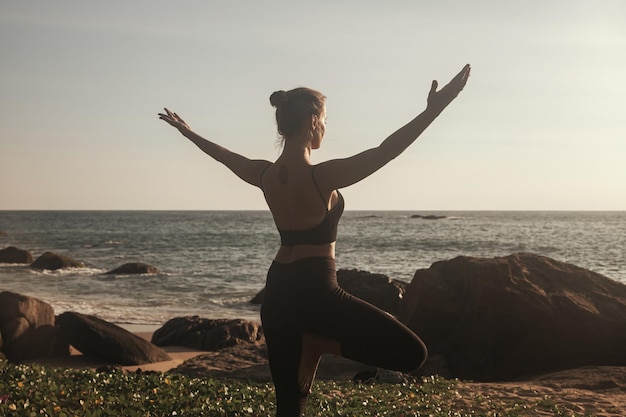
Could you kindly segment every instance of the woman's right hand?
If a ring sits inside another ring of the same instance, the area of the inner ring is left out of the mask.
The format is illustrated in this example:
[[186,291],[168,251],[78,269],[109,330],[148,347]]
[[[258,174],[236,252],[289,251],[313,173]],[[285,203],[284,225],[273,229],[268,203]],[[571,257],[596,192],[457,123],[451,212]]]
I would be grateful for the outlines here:
[[437,92],[438,82],[433,80],[430,92],[429,91],[427,102],[427,109],[435,111],[439,113],[445,109],[458,95],[463,89],[467,82],[471,68],[468,63],[450,82],[438,91]]
[[164,107],[165,113],[158,113],[159,119],[166,121],[169,124],[177,129],[182,132],[191,130],[190,128],[182,118],[175,113],[171,111]]

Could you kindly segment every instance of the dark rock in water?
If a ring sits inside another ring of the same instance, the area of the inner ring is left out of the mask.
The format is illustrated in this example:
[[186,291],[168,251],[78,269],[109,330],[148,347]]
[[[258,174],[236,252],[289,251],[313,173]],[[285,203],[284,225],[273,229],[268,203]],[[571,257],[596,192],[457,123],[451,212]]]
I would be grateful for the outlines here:
[[3,352],[10,361],[16,362],[31,359],[69,355],[69,345],[63,342],[57,338],[57,330],[54,326],[55,322],[54,313],[52,306],[40,300],[16,293],[6,291],[0,293],[0,331],[2,341],[1,346]]
[[419,215],[415,214],[417,215],[412,215],[411,218],[416,218],[428,220],[436,220],[445,219],[448,217],[444,215]]
[[[404,294],[407,283],[392,279],[385,275],[372,273],[354,269],[339,269],[337,272],[337,279],[339,286],[349,293],[374,305],[379,308],[392,314],[396,314],[398,310],[400,302]],[[264,296],[264,288],[250,301],[253,304],[261,304]]]
[[85,355],[103,359],[111,363],[128,366],[172,360],[170,356],[160,348],[136,335],[114,324],[93,316],[72,312],[65,312],[57,317],[56,322],[60,329],[60,335],[66,339],[69,343]]
[[56,270],[65,268],[82,267],[84,266],[84,264],[64,255],[61,255],[50,252],[46,252],[38,258],[31,264],[31,268],[39,270]]
[[0,263],[21,264],[29,264],[33,262],[33,258],[31,253],[25,250],[20,249],[15,247],[8,247],[0,250]]
[[508,380],[527,375],[594,365],[626,366],[626,285],[596,273],[546,257],[530,254],[516,254],[505,257],[489,258],[460,257],[447,261],[434,263],[429,269],[417,271],[405,294],[398,317],[419,335],[427,345],[431,354],[443,356],[453,377],[482,381]]
[[208,319],[195,316],[173,318],[153,333],[152,342],[158,346],[182,346],[205,351],[213,351],[240,344],[256,344],[265,341],[261,325],[257,322],[239,319]]
[[160,271],[155,267],[148,264],[136,262],[137,263],[127,263],[113,270],[106,272],[107,276],[109,274],[158,274]]

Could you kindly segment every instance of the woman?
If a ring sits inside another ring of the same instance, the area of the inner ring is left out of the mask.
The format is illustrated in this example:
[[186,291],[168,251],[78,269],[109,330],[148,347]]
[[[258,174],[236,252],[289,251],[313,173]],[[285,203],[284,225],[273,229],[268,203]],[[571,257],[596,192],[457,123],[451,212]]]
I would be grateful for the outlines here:
[[345,159],[336,159],[313,165],[310,158],[311,151],[320,147],[324,138],[326,113],[324,96],[317,91],[305,88],[274,92],[269,100],[276,109],[277,128],[285,146],[276,162],[247,159],[199,136],[176,114],[166,109],[159,117],[177,129],[207,154],[225,165],[244,181],[262,190],[281,237],[281,245],[268,272],[264,300],[261,309],[261,318],[266,338],[270,368],[276,391],[278,417],[303,415],[305,406],[321,355],[328,352],[377,367],[407,372],[420,368],[428,352],[418,336],[390,315],[340,289],[337,284],[335,262],[335,244],[338,222],[344,207],[343,197],[338,190],[356,183],[372,174],[404,151],[456,97],[466,84],[471,68],[467,65],[444,87],[437,92],[437,82],[433,81],[428,97],[426,110],[383,141],[379,146]]

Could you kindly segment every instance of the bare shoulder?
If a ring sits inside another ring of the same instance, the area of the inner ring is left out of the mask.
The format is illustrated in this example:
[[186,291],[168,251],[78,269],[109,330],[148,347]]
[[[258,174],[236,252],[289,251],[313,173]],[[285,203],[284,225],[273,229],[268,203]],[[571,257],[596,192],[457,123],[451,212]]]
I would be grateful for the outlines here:
[[265,172],[273,163],[266,160],[257,159],[253,160],[242,160],[240,163],[229,166],[232,171],[244,181],[256,187],[262,188],[262,177]]

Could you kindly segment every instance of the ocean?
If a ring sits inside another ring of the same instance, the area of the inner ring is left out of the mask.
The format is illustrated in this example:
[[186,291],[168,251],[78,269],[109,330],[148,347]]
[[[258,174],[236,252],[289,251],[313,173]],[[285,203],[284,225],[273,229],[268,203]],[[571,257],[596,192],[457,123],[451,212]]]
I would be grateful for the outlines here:
[[[279,239],[269,211],[0,211],[0,248],[13,246],[31,251],[35,259],[46,251],[67,255],[86,264],[83,268],[40,272],[23,265],[0,264],[0,291],[12,291],[35,297],[50,303],[58,314],[68,310],[92,315],[123,325],[160,325],[174,317],[193,315],[210,318],[239,318],[259,320],[259,307],[248,302],[264,285],[266,272],[279,245]],[[409,282],[417,269],[428,268],[433,262],[450,259],[460,255],[484,257],[504,256],[520,252],[531,252],[589,269],[626,284],[626,212],[491,212],[347,211],[340,222],[337,246],[337,268],[365,270]],[[162,271],[154,275],[108,275],[104,273],[128,262],[146,262]],[[436,220],[413,217],[417,215],[446,216]]]

